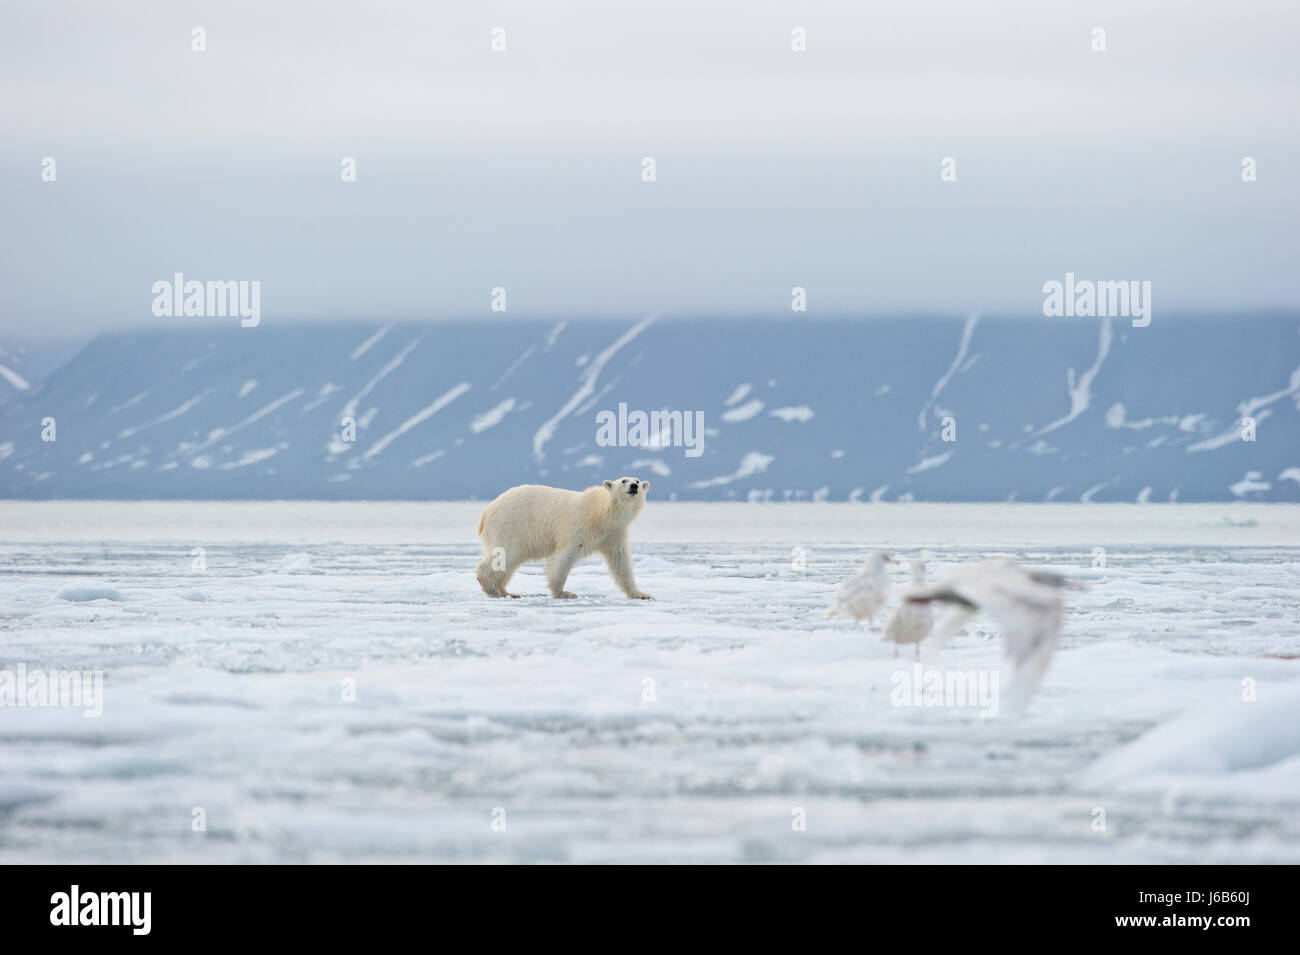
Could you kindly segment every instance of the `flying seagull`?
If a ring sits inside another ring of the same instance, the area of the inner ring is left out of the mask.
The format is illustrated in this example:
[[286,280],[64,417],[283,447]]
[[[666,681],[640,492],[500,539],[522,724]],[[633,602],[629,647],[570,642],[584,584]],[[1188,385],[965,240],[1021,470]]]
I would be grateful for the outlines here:
[[844,582],[838,589],[836,600],[827,613],[827,617],[850,617],[856,622],[867,619],[870,627],[875,631],[874,614],[885,604],[891,584],[886,569],[888,564],[899,563],[886,552],[876,550],[868,556],[861,571]]
[[907,595],[904,602],[915,604],[943,603],[953,608],[935,631],[935,641],[940,647],[982,609],[1004,627],[1004,651],[1014,666],[1008,711],[1014,716],[1021,713],[1041,681],[1055,648],[1060,629],[1064,605],[1060,590],[1067,587],[1078,587],[1059,574],[1026,569],[1009,560],[993,560],[965,565],[938,582]]

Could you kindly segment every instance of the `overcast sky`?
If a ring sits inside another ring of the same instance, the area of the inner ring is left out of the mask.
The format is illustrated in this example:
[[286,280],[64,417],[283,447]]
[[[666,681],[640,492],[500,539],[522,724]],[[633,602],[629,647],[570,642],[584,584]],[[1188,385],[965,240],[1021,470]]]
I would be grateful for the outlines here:
[[[1299,305],[1300,214],[1300,2],[825,2],[265,2],[45,2],[0,8],[0,335],[86,335],[107,329],[185,320],[153,317],[151,284],[172,277],[261,281],[262,323],[335,317],[400,318],[488,315],[492,287],[506,287],[509,315],[788,314],[792,286],[807,288],[809,314],[1041,312],[1042,284],[1073,270],[1080,278],[1151,280],[1154,311]],[[357,182],[340,182],[342,157],[356,157]],[[1255,157],[1259,181],[1243,183],[1241,161]],[[940,181],[942,159],[955,158],[957,182]],[[793,28],[806,29],[807,52],[791,51]],[[193,27],[206,30],[206,53],[191,51]],[[55,158],[57,180],[42,182],[42,158]],[[505,28],[506,51],[492,52],[492,28]],[[655,158],[657,182],[641,180],[645,156]],[[1093,27],[1105,27],[1106,52],[1093,52]]]

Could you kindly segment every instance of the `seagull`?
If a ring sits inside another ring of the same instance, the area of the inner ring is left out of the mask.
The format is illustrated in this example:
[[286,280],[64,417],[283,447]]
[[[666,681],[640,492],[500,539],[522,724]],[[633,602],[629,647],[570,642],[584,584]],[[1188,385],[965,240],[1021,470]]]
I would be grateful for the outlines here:
[[899,644],[914,644],[916,659],[920,660],[920,644],[930,632],[934,619],[934,614],[929,602],[913,602],[906,599],[908,595],[924,592],[926,584],[926,566],[924,562],[915,561],[910,564],[911,581],[905,593],[905,599],[896,605],[885,626],[883,639],[895,643],[894,654],[897,658]]
[[908,594],[904,602],[915,604],[944,603],[953,608],[936,630],[935,641],[940,647],[982,609],[1004,626],[1004,652],[1012,661],[1014,669],[1010,691],[1011,705],[1007,709],[1014,715],[1021,713],[1041,681],[1055,648],[1061,625],[1064,603],[1060,590],[1078,587],[1061,575],[1049,572],[1028,570],[1009,560],[990,560],[961,567],[937,583]]
[[885,603],[891,585],[885,565],[898,562],[887,553],[877,550],[868,555],[861,571],[844,582],[838,589],[836,600],[827,613],[828,617],[844,616],[853,618],[856,623],[866,618],[872,631],[877,629],[874,624],[874,615]]

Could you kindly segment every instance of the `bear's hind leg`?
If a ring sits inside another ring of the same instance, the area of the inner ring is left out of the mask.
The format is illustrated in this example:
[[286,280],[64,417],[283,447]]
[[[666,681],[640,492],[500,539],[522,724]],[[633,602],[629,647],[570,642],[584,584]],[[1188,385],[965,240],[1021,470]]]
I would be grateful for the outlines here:
[[519,564],[514,564],[507,567],[507,569],[499,576],[498,587],[502,596],[513,598],[519,598],[520,594],[509,592],[506,587],[518,568]]
[[501,597],[505,595],[503,583],[500,579],[500,573],[492,568],[493,560],[492,555],[485,555],[483,559],[478,565],[476,571],[476,578],[485,593],[491,597]]

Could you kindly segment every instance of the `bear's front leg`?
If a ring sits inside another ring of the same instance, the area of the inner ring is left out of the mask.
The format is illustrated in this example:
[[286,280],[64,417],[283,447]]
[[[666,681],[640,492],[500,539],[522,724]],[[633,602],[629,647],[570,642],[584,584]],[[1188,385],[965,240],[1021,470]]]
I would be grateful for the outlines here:
[[651,595],[640,590],[635,582],[627,537],[624,538],[603,551],[608,568],[616,583],[630,599],[654,599]]
[[546,574],[551,594],[554,598],[573,599],[578,595],[564,589],[567,578],[580,553],[578,547],[573,546],[564,548],[554,553],[548,560],[546,567]]

